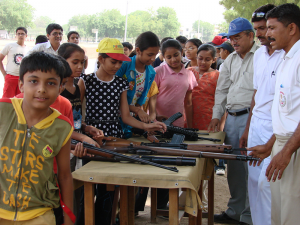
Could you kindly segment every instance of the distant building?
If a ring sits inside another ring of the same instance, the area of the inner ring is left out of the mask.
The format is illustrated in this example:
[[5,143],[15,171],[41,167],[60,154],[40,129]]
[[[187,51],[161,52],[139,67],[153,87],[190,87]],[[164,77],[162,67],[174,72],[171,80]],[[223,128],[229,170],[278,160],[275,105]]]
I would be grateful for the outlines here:
[[9,37],[8,32],[5,30],[0,30],[0,39],[8,39]]
[[181,27],[179,33],[179,35],[184,36],[189,39],[194,38],[195,34],[197,37],[197,33],[194,31],[193,30],[191,27]]

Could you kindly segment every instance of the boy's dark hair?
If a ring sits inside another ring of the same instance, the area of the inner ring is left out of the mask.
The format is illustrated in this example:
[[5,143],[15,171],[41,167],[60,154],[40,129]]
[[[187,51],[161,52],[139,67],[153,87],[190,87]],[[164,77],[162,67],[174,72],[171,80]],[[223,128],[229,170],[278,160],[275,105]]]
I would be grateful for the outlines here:
[[18,27],[16,30],[16,34],[18,30],[22,30],[26,33],[24,34],[27,34],[27,29],[24,27]]
[[80,36],[78,32],[76,31],[70,31],[67,35],[67,39],[69,40],[71,35],[74,34],[78,35],[79,39],[80,37]]
[[85,54],[85,51],[79,46],[73,43],[65,43],[61,45],[60,46],[58,50],[58,55],[64,58],[64,59],[68,59],[73,53],[77,51],[82,53]]
[[[260,7],[255,10],[252,16],[251,22],[257,22],[262,20],[266,20],[266,14],[271,10],[276,7],[275,5],[271,4],[266,4],[268,5],[264,5]],[[260,15],[258,14],[263,13]]]
[[73,72],[72,71],[68,62],[62,57],[58,55],[54,55],[60,60],[62,61],[60,62],[62,62],[65,69],[64,78],[67,78],[71,76]]
[[171,37],[166,37],[162,39],[160,43],[161,45],[166,41],[174,38]]
[[194,39],[190,39],[185,43],[190,42],[192,42],[196,47],[197,45],[197,48],[201,47],[199,46],[202,45],[202,41],[196,38],[192,38]]
[[36,41],[35,44],[44,43],[48,41],[48,40],[47,36],[43,35],[39,35],[36,37]]
[[109,58],[111,56],[109,56],[105,53],[99,53],[99,57],[100,56],[103,58]]
[[19,78],[23,83],[23,78],[26,73],[29,72],[39,71],[39,70],[43,72],[48,72],[54,70],[60,78],[61,79],[60,83],[61,83],[65,73],[65,68],[61,60],[56,56],[55,55],[43,52],[34,52],[29,55],[23,58],[21,62],[19,73]]
[[181,44],[185,44],[188,40],[186,37],[182,36],[178,36],[177,38],[176,36],[176,40],[180,42]]
[[157,36],[157,35],[150,31],[148,31],[143,33],[138,36],[135,43],[135,47],[137,47],[139,48],[141,52],[149,48],[150,47],[160,47],[160,42],[158,37]]
[[46,32],[49,36],[54,29],[55,29],[63,31],[63,29],[60,25],[55,23],[52,23],[48,25],[46,29]]
[[182,51],[182,47],[179,41],[172,39],[168,39],[170,40],[166,40],[163,44],[162,42],[161,51],[163,56],[164,55],[166,51],[167,48],[171,47],[176,49],[180,51],[181,53]]
[[[215,58],[216,56],[216,49],[213,45],[209,44],[205,44],[201,45],[198,49],[197,54],[198,55],[200,51],[210,51],[212,58]],[[211,68],[216,69],[216,62],[212,64],[211,67]]]
[[266,19],[273,18],[277,18],[277,20],[287,26],[292,23],[295,23],[297,26],[299,30],[300,28],[300,10],[298,6],[292,3],[286,3],[288,4],[283,4],[276,7],[267,13],[266,18]]
[[132,44],[131,44],[128,42],[124,42],[122,43],[123,47],[126,47],[131,51],[133,48]]

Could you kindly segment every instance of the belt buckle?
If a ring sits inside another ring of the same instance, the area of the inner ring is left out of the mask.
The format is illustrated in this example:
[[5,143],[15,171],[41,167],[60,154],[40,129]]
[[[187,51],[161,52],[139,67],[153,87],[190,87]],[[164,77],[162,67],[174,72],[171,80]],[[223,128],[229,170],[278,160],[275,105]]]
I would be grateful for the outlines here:
[[237,116],[236,112],[233,112],[233,116]]

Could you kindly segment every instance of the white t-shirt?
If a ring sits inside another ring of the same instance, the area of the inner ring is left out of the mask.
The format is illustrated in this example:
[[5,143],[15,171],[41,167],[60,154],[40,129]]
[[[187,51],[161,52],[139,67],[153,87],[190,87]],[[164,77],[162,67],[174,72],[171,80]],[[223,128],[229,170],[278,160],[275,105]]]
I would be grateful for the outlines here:
[[272,104],[274,97],[275,86],[277,73],[277,69],[281,63],[284,52],[283,50],[276,50],[270,57],[268,50],[266,46],[263,46],[257,50],[254,55],[253,64],[254,67],[253,84],[254,89],[257,90],[255,97],[255,105],[253,109],[253,115],[261,119],[268,120],[272,121],[271,114],[271,110]]
[[146,74],[146,71],[142,72],[144,73],[139,72],[136,70],[137,75],[136,76],[136,89],[131,105],[135,105],[142,94],[144,90]]
[[285,56],[284,54],[283,60],[278,69],[275,88],[275,92],[274,99],[272,107],[272,122],[274,134],[285,136],[291,136],[294,132],[298,125],[300,120],[300,41],[299,39]]
[[51,43],[48,40],[48,42],[37,44],[25,55],[28,55],[33,52],[43,52],[41,51],[51,54],[58,55],[58,50],[59,48],[55,51],[52,47]]
[[10,43],[8,44],[2,49],[1,54],[8,57],[7,58],[6,73],[15,76],[19,76],[19,69],[21,61],[27,52],[28,50],[29,49],[25,46],[21,46],[17,43],[16,42],[14,43]]

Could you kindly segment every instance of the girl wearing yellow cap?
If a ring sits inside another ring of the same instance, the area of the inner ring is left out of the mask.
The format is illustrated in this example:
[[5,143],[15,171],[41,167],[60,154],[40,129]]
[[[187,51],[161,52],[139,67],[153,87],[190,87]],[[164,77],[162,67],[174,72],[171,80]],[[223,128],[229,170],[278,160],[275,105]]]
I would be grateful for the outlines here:
[[86,98],[86,121],[87,125],[91,125],[103,131],[106,136],[123,137],[123,132],[119,120],[119,110],[120,110],[122,121],[130,126],[149,131],[152,130],[166,130],[165,124],[157,122],[150,124],[143,123],[135,119],[130,115],[127,100],[127,91],[129,87],[128,81],[115,75],[122,65],[122,61],[131,61],[131,59],[125,55],[123,47],[119,40],[110,38],[105,38],[99,43],[97,51],[99,54],[98,59],[101,65],[96,72],[82,77],[79,82],[79,86],[81,87]]

